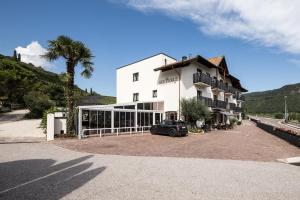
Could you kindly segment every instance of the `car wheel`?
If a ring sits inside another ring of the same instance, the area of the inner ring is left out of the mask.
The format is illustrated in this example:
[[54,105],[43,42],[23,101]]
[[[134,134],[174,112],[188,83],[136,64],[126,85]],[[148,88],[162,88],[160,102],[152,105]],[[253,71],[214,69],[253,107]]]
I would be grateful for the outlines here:
[[174,129],[170,129],[169,132],[169,136],[174,137],[176,136],[176,130]]

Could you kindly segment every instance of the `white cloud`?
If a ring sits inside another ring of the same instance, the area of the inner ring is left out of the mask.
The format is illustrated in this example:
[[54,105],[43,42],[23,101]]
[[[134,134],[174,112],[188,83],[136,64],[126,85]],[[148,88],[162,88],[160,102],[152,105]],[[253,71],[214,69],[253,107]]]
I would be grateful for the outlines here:
[[24,48],[25,47],[20,47],[20,46],[16,48],[17,53],[20,53],[21,55],[21,61],[27,63],[31,63],[35,65],[36,66],[40,66],[46,68],[51,66],[52,65],[40,56],[43,55],[48,51],[40,45],[38,41],[34,41],[32,42]]
[[300,0],[214,0],[122,0],[128,5],[143,12],[156,11],[163,12],[170,16],[191,20],[196,23],[201,31],[207,34],[219,35],[242,39],[248,41],[257,42],[265,46],[272,47],[277,47],[283,51],[296,54],[300,54],[300,11],[299,13],[300,4]]

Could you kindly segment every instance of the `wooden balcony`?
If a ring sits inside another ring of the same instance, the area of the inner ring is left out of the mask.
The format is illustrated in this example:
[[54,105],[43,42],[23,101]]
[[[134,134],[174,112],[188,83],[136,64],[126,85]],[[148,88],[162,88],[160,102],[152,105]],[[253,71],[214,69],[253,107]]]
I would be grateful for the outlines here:
[[196,73],[194,74],[193,75],[193,82],[194,84],[199,86],[202,87],[207,87],[211,86],[212,82],[212,78],[209,76],[205,74],[201,73]]

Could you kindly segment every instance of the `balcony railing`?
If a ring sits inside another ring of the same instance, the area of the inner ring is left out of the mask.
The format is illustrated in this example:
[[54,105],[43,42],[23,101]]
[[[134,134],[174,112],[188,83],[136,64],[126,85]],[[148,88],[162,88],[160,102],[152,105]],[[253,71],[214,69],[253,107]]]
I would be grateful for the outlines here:
[[244,101],[245,101],[245,96],[239,95],[237,95],[237,100]]
[[224,101],[217,100],[213,100],[212,103],[212,108],[217,108],[226,109],[226,107],[227,103]]
[[227,85],[224,83],[217,80],[212,80],[212,88],[215,89],[219,89],[225,91],[229,90],[228,89]]
[[242,112],[242,108],[241,107],[237,107],[233,110],[236,112]]
[[232,103],[229,103],[229,106],[230,110],[235,110],[236,108],[236,104]]
[[201,73],[197,73],[193,74],[193,83],[200,83],[198,82],[206,84],[210,86],[212,83],[212,78],[209,76],[205,74]]
[[198,96],[197,99],[198,101],[202,102],[202,104],[208,107],[211,107],[212,105],[212,99],[207,97]]
[[235,94],[237,91],[234,87],[230,86],[228,86],[226,92],[227,93]]

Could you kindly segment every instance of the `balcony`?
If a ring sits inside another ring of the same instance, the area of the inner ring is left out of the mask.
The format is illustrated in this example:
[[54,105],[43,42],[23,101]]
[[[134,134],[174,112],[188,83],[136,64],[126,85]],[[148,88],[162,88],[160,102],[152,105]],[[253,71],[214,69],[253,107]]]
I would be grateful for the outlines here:
[[229,103],[229,109],[231,110],[235,110],[236,108],[236,104],[233,103]]
[[202,102],[202,104],[208,107],[211,107],[212,105],[212,99],[207,97],[198,96],[197,99],[198,101]]
[[227,103],[224,101],[217,100],[213,100],[212,103],[212,108],[225,109],[226,109]]
[[241,107],[237,107],[233,110],[236,112],[242,112],[242,108]]
[[205,74],[201,73],[196,73],[194,74],[193,75],[193,83],[202,87],[207,87],[211,86],[212,82],[212,78],[209,76]]
[[226,89],[225,93],[226,95],[230,95],[233,94],[234,95],[237,91],[234,87],[230,86],[229,85]]
[[237,97],[237,101],[245,101],[245,96],[239,95],[235,96]]
[[226,84],[217,80],[212,80],[212,91],[215,92],[227,91],[227,89],[228,89]]

